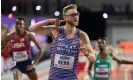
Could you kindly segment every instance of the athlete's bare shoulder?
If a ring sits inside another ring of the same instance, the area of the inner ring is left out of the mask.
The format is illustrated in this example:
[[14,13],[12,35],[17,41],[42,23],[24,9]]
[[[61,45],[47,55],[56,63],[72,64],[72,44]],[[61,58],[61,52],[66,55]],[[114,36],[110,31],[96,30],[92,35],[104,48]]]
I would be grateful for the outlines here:
[[27,36],[30,40],[32,33],[29,31],[25,31],[26,33],[25,32],[26,36],[26,38]]
[[26,35],[30,35],[32,33],[29,31],[25,30],[26,34]]
[[30,31],[26,31],[25,29],[25,38],[29,41],[31,41],[31,37],[32,33]]
[[81,37],[86,36],[88,36],[87,33],[81,30],[80,31],[80,35]]
[[10,35],[15,33],[15,31],[13,31],[8,33],[7,32],[7,36],[11,36]]
[[80,31],[80,38],[81,42],[84,42],[85,44],[90,43],[90,41],[89,37],[87,33],[83,31]]
[[33,36],[32,32],[28,31],[26,31],[26,34],[30,39],[32,35]]

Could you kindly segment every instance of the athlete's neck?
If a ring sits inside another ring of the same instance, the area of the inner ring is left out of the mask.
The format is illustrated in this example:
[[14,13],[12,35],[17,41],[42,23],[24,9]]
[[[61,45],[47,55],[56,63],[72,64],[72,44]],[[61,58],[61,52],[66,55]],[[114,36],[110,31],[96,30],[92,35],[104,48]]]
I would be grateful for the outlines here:
[[19,36],[23,35],[24,31],[22,33],[18,31],[15,31],[16,35]]
[[66,24],[64,28],[67,34],[71,34],[75,32],[76,27],[71,25],[67,23]]
[[104,55],[102,56],[106,55],[106,51],[104,50],[102,51],[100,51],[100,55]]

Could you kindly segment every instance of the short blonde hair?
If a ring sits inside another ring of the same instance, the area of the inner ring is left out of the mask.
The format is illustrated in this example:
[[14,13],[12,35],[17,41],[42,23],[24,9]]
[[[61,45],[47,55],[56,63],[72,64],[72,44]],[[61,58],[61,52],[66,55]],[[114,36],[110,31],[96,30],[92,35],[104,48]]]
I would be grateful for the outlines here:
[[63,9],[63,15],[66,15],[66,12],[71,9],[77,9],[77,5],[73,4],[72,4],[65,6]]

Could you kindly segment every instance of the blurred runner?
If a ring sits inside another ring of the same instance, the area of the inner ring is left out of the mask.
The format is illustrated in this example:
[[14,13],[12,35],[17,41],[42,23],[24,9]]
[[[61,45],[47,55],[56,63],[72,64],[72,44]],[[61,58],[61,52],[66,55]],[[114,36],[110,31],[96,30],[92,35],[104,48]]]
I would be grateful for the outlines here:
[[84,80],[87,75],[88,70],[87,67],[88,69],[88,64],[89,62],[85,55],[84,54],[80,52],[79,54],[78,61],[77,71],[78,75],[78,80]]
[[[18,72],[19,74],[18,70],[23,73],[27,75],[30,80],[38,80],[37,74],[35,70],[35,66],[38,62],[40,58],[42,55],[42,51],[40,45],[32,34],[28,31],[24,30],[25,26],[25,20],[22,18],[17,18],[16,20],[15,31],[12,32],[6,35],[6,36],[2,41],[2,52],[3,50],[9,41],[10,43],[11,47],[10,45],[13,55],[13,66],[14,66],[13,68],[14,80],[20,80],[19,76]],[[39,50],[39,52],[37,56],[36,56],[34,60],[32,60],[32,56],[31,52],[30,43],[32,40],[38,48]]]
[[96,57],[96,61],[94,63],[94,80],[110,80],[111,79],[111,75],[110,70],[112,65],[111,60],[111,58],[121,64],[133,64],[133,61],[120,60],[116,58],[113,54],[113,50],[111,49],[110,48],[110,52],[107,52],[106,48],[107,50],[107,42],[106,38],[99,38],[98,41],[98,46],[100,51],[98,53]]

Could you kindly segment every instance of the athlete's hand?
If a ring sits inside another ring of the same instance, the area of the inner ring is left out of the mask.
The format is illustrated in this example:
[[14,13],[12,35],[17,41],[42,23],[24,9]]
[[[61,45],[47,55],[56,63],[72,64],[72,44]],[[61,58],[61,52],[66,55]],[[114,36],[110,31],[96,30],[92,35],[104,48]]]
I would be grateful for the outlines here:
[[46,19],[46,20],[48,23],[55,24],[56,20],[59,20],[56,18],[52,18],[50,19]]
[[91,80],[94,80],[92,75],[91,72],[88,72],[88,75]]
[[29,65],[27,65],[27,71],[31,70],[36,66],[33,64]]
[[85,56],[89,55],[87,48],[83,43],[80,43],[80,48],[81,54],[82,52]]
[[47,22],[53,24],[51,25],[56,25],[54,26],[59,27],[60,25],[60,23],[66,22],[64,20],[60,20],[56,18],[50,18],[52,19],[47,19]]

